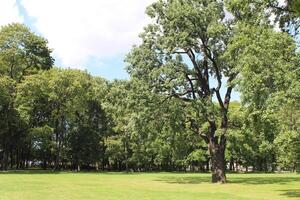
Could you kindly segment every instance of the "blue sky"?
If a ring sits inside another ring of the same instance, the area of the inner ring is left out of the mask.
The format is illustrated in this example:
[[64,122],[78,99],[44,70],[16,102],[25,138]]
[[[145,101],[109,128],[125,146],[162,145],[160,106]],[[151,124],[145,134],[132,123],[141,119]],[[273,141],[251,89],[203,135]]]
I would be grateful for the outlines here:
[[[12,22],[20,22],[25,24],[38,34],[46,38],[49,42],[49,46],[54,50],[53,55],[55,59],[55,65],[59,67],[74,68],[86,70],[93,75],[101,76],[109,80],[118,79],[128,79],[129,77],[124,69],[125,65],[124,60],[125,56],[130,50],[132,45],[140,43],[138,35],[142,32],[144,26],[151,21],[145,14],[146,7],[156,0],[109,0],[29,0],[1,0],[0,15],[0,26]],[[239,95],[235,92],[232,98],[238,101]]]

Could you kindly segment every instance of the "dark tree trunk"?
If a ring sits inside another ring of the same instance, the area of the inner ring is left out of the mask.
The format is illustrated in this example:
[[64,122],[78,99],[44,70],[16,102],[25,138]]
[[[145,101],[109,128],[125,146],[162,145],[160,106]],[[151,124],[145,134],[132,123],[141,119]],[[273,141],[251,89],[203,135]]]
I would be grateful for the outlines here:
[[59,171],[60,169],[60,151],[61,153],[60,145],[61,147],[60,143],[60,141],[57,146],[57,150],[55,158],[54,169],[54,171]]
[[6,171],[8,168],[8,157],[6,152],[5,149],[3,153],[2,166],[2,170]]
[[210,158],[208,158],[206,162],[206,172],[209,172],[210,168],[209,169],[210,164],[209,166],[210,162]]
[[229,170],[231,171],[235,171],[234,162],[233,158],[231,158],[230,161],[230,165]]
[[21,161],[20,162],[21,158],[20,160],[21,155],[20,157],[20,151],[22,150],[17,149],[16,156],[16,169],[20,169],[20,163]]
[[46,158],[44,158],[42,166],[42,167],[45,171],[47,168],[47,162]]
[[[56,152],[54,164],[54,171],[59,171],[60,169],[60,162],[61,146],[61,131],[62,123],[59,123],[59,120],[56,120],[55,124],[56,136],[56,142],[55,140],[56,146]],[[61,126],[58,125],[61,124]]]
[[225,142],[223,142],[221,141],[219,145],[217,142],[217,141],[216,137],[212,137],[214,138],[210,139],[209,146],[209,150],[211,158],[211,165],[212,179],[212,183],[226,183],[225,164],[226,166],[225,157]]
[[9,155],[10,155],[10,169],[13,169],[14,165],[14,155],[12,147],[11,147]]

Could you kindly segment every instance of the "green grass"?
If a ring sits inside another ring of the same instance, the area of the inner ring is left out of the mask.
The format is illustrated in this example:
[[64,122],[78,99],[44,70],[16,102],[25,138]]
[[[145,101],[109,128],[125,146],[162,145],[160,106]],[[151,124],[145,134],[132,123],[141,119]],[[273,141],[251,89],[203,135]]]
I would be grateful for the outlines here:
[[231,174],[227,175],[229,182],[228,184],[210,184],[210,174],[159,173],[135,173],[131,174],[121,173],[71,173],[65,172],[56,174],[52,173],[44,173],[36,171],[30,172],[9,172],[0,173],[0,200],[101,200],[200,200],[202,199],[209,200],[283,200],[288,199],[293,200],[300,199],[300,175],[292,174]]

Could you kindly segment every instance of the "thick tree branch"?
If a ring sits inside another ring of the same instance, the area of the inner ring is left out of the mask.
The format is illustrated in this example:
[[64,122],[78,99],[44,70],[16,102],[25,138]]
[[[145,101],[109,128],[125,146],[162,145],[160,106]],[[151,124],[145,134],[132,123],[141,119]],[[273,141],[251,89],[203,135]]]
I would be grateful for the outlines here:
[[174,93],[172,94],[168,95],[171,97],[172,97],[182,100],[186,102],[191,102],[192,100],[192,99],[184,97],[181,96],[181,95]]
[[236,78],[237,74],[238,73],[235,73],[231,75],[228,80],[227,83],[229,85],[226,92],[224,102],[224,106],[227,112],[228,109],[231,97],[232,89],[233,91],[232,81]]
[[177,96],[182,97],[183,97],[191,93],[193,94],[194,91],[192,89],[187,89],[185,92],[181,93],[177,92],[173,90],[172,93],[172,95],[176,94]]
[[192,49],[187,49],[187,51],[186,51],[192,63],[195,70],[196,74],[197,75],[200,87],[204,94],[204,98],[205,97],[210,95],[210,92],[209,87],[207,82],[203,76],[200,68],[197,62],[196,61],[195,55]]
[[193,97],[193,99],[196,99],[195,91],[194,86],[192,81],[189,77],[187,73],[186,76],[186,77],[190,85]]
[[221,96],[220,91],[222,84],[222,78],[220,70],[214,57],[213,56],[211,51],[207,46],[202,39],[201,39],[204,49],[203,51],[205,55],[212,63],[214,70],[215,71],[218,84],[216,88],[213,88],[213,90],[216,94],[218,102],[220,106],[223,110],[225,109],[223,101]]
[[213,90],[216,94],[217,99],[219,104],[222,110],[223,109],[224,110],[225,109],[223,101],[221,96],[220,91],[214,88],[213,89]]
[[218,91],[219,91],[222,85],[222,81],[221,80],[222,78],[220,70],[214,57],[213,56],[211,51],[204,42],[202,39],[202,43],[205,50],[204,49],[204,53],[209,59],[212,62],[213,66],[213,67],[215,71],[218,83],[218,85],[216,89]]
[[209,142],[208,136],[206,134],[202,133],[201,129],[200,129],[193,119],[188,119],[188,121],[189,121],[191,125],[191,129],[194,133],[198,135],[207,143]]

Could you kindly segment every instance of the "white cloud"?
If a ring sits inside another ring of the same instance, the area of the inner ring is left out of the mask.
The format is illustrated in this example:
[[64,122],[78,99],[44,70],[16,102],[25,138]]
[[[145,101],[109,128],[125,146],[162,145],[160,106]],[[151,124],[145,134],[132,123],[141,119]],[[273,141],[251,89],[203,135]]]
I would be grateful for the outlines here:
[[19,15],[19,11],[17,6],[16,4],[16,0],[3,0],[1,1],[0,10],[0,25],[5,25],[9,23],[16,22],[22,22],[23,20],[21,16]]
[[54,49],[54,53],[62,60],[64,66],[73,67],[78,67],[86,64],[90,58],[94,58],[99,59],[107,57],[111,57],[128,52],[132,45],[138,42],[138,35],[142,30],[143,26],[147,23],[148,19],[145,14],[145,8],[155,0],[41,0],[21,0],[21,3],[26,10],[28,15],[35,18],[34,27],[49,40],[50,47]]

